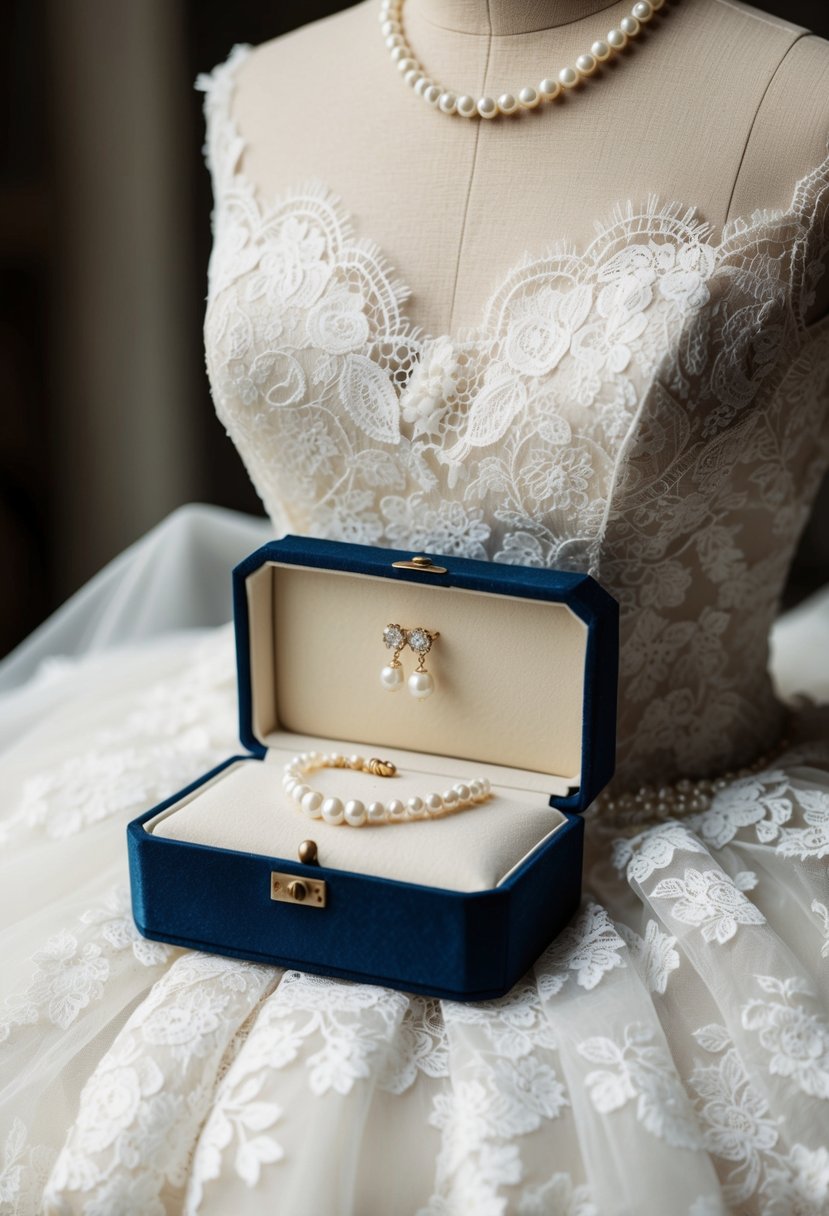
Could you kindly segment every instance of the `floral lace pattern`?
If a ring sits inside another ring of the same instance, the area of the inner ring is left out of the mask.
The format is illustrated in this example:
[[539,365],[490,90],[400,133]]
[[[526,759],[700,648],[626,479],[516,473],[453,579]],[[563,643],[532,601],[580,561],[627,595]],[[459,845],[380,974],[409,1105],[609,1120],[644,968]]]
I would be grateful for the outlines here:
[[[39,911],[0,1016],[0,1216],[227,1216],[285,1206],[298,1213],[407,1211],[422,1216],[595,1216],[634,1211],[640,1216],[829,1216],[829,1030],[827,1026],[829,746],[825,738],[781,754],[766,771],[727,780],[704,812],[631,830],[586,815],[585,901],[570,925],[504,999],[464,1005],[171,949],[137,936],[120,880],[44,932]],[[402,310],[409,292],[326,187],[314,182],[266,205],[237,168],[245,145],[229,119],[234,73],[247,52],[242,47],[200,84],[207,91],[208,153],[217,193],[205,339],[215,400],[277,527],[351,540],[593,571],[622,603],[621,781],[665,782],[677,771],[724,767],[763,747],[779,719],[765,671],[766,634],[792,548],[826,459],[823,393],[829,373],[829,325],[803,323],[829,235],[829,161],[799,182],[790,209],[731,221],[718,241],[693,210],[657,201],[619,207],[581,254],[560,243],[511,270],[471,331],[431,337],[410,326]],[[235,748],[229,635],[222,631],[122,696],[117,663],[95,727],[71,756],[43,749],[2,820],[4,851],[25,864],[34,846],[66,850],[87,881],[114,858],[98,855],[101,829],[185,783]]]
[[620,206],[587,249],[577,254],[563,241],[513,267],[483,309],[479,326],[430,337],[408,323],[403,306],[410,293],[374,242],[355,235],[354,224],[333,192],[316,180],[266,203],[238,167],[245,145],[230,116],[235,73],[249,49],[239,45],[226,63],[198,81],[204,91],[215,208],[205,340],[215,404],[277,528],[346,540],[592,572],[619,598],[623,612],[619,783],[724,768],[756,753],[778,730],[781,716],[765,672],[766,641],[793,548],[827,460],[825,415],[829,374],[829,323],[809,328],[803,322],[829,248],[829,158],[798,184],[790,209],[732,220],[714,243],[711,226],[689,209],[651,197],[644,206]]

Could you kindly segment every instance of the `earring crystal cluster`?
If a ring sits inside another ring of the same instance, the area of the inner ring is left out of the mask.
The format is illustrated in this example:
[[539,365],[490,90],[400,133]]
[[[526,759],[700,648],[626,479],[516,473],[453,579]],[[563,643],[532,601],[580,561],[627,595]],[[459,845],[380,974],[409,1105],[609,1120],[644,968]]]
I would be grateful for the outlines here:
[[407,632],[398,624],[390,623],[384,628],[383,637],[384,643],[387,648],[393,651],[393,656],[389,663],[383,667],[380,677],[382,686],[388,691],[397,691],[402,687],[404,678],[399,656],[407,641]]
[[408,642],[410,647],[418,660],[415,670],[409,677],[407,683],[409,693],[415,698],[419,700],[425,699],[433,693],[435,686],[434,678],[425,668],[425,661],[437,634],[433,635],[426,629],[419,627],[409,633]]

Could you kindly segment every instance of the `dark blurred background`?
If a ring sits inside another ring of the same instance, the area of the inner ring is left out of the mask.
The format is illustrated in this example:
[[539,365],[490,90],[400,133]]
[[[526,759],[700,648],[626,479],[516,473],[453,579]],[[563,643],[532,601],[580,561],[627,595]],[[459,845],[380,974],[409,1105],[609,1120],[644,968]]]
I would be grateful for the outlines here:
[[[261,514],[261,509],[240,462],[213,413],[205,372],[201,332],[210,241],[210,183],[203,161],[202,95],[192,88],[196,76],[224,59],[235,42],[259,43],[346,6],[321,0],[32,0],[0,0],[0,87],[5,113],[0,139],[0,554],[6,592],[0,599],[0,656],[8,650],[106,562],[181,503],[199,500]],[[825,486],[793,571],[786,602],[793,603],[829,579],[829,489]],[[829,37],[829,6],[825,0],[761,0],[758,6]]]

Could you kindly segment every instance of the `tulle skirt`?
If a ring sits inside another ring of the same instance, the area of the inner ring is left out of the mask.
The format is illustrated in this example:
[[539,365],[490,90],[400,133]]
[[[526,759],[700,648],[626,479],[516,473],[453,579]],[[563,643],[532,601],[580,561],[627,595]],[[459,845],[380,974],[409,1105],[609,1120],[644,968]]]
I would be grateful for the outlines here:
[[[198,507],[178,513],[111,566],[4,665],[0,703],[0,1214],[85,1213],[89,1216],[238,1215],[278,1211],[295,1216],[503,1216],[686,1216],[728,1213],[799,1216],[829,1212],[829,721],[823,710],[800,708],[791,744],[763,771],[727,782],[703,813],[632,827],[587,815],[585,897],[575,920],[505,999],[467,1006],[186,951],[141,939],[130,916],[125,843],[126,822],[238,748],[227,570],[268,535],[268,524]],[[829,652],[829,600],[825,597],[781,622],[775,636],[775,671],[783,694],[802,688],[829,700],[813,659]]]

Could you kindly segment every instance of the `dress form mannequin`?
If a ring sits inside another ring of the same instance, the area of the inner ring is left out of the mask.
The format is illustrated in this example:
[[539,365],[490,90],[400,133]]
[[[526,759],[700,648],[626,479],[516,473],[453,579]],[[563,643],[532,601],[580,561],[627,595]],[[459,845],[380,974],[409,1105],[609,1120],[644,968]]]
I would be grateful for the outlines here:
[[[365,2],[258,47],[241,68],[232,110],[246,145],[242,166],[265,200],[312,177],[334,188],[355,220],[356,233],[377,241],[412,292],[406,314],[433,335],[476,324],[484,302],[526,250],[538,254],[560,237],[583,249],[618,201],[644,205],[649,195],[692,208],[712,225],[712,240],[730,218],[789,204],[795,182],[826,157],[829,132],[829,43],[790,23],[731,0],[683,0],[665,6],[634,44],[571,94],[538,110],[488,122],[449,117],[431,109],[402,82],[382,42],[375,0]],[[619,22],[631,4],[589,0],[406,0],[403,27],[418,59],[433,78],[457,92],[498,95],[554,74]],[[829,305],[829,279],[824,276],[811,316],[820,317]]]

